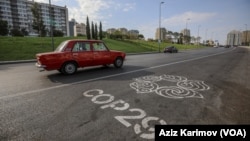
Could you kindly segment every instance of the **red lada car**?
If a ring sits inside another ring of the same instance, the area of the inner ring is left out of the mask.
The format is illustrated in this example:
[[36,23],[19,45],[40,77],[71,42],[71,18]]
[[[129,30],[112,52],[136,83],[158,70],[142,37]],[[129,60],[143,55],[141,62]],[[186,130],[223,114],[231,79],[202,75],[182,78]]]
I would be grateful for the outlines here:
[[74,74],[77,70],[77,68],[82,67],[94,66],[101,65],[107,65],[114,64],[115,68],[119,68],[123,66],[123,62],[125,59],[126,54],[124,52],[118,51],[109,50],[103,41],[97,40],[68,40],[63,42],[58,46],[54,52],[42,53],[36,54],[37,63],[36,64],[37,67],[42,68],[46,70],[57,70],[62,73],[67,74]]

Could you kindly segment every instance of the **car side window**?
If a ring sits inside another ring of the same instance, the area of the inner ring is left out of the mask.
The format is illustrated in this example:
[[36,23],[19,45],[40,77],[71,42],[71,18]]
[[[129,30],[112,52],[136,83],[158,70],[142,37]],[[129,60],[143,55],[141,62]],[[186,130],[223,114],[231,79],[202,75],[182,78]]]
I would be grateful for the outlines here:
[[95,51],[107,51],[107,49],[105,45],[103,44],[105,43],[93,43],[94,52]]
[[73,50],[72,48],[72,52],[77,52],[90,51],[90,43],[84,42],[76,42],[74,45]]

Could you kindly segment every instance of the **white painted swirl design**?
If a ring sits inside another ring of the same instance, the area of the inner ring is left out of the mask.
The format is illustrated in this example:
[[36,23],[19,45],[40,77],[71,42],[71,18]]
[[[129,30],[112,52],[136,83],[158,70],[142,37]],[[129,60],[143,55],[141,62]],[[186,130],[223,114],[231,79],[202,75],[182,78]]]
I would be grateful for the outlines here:
[[199,98],[203,98],[203,96],[199,93],[192,90],[179,87],[175,86],[164,86],[166,87],[161,87],[156,90],[156,92],[157,94],[162,96],[164,97],[177,99],[180,98],[195,98],[193,97]]
[[131,83],[130,82],[130,87],[136,90],[137,93],[147,93],[154,92],[159,86],[155,83],[144,81],[139,81]]
[[154,82],[161,81],[161,77],[160,76],[148,75],[150,76],[145,76],[134,79],[137,81],[141,81]]
[[[210,88],[204,81],[196,80],[189,80],[185,77],[181,76],[168,75],[164,74],[160,76],[158,76],[150,75],[137,78],[134,78],[135,82],[130,83],[130,87],[135,90],[136,90],[137,93],[155,93],[166,98],[180,99],[181,98],[203,98],[203,95],[200,94],[199,91],[205,91],[210,89]],[[172,82],[170,85],[174,84],[173,82],[177,83],[173,86],[160,86],[156,83],[160,82],[160,84],[164,84],[165,81]]]
[[173,82],[185,81],[188,79],[185,77],[180,76],[168,75],[164,75],[166,74],[159,76],[164,80],[168,81]]
[[199,91],[203,91],[208,90],[211,88],[203,82],[205,81],[191,80],[187,80],[189,81],[183,81],[177,82],[177,86],[187,89]]

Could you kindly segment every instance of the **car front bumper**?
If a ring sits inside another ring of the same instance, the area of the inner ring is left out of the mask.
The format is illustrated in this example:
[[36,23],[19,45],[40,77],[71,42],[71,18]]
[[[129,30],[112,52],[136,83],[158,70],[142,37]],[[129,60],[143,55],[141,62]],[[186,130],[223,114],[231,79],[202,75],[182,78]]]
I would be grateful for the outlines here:
[[39,68],[46,68],[46,65],[42,65],[38,63],[36,63],[35,66]]

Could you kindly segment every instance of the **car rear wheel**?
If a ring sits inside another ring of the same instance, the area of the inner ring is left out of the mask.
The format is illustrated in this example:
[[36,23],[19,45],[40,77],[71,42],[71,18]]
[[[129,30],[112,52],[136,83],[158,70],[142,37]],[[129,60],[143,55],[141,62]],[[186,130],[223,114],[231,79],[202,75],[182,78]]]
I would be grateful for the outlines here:
[[77,71],[77,67],[75,63],[73,62],[68,62],[64,64],[62,69],[62,73],[67,74],[68,75],[73,74]]
[[114,66],[117,68],[121,68],[123,65],[123,59],[121,57],[117,57],[114,63]]

